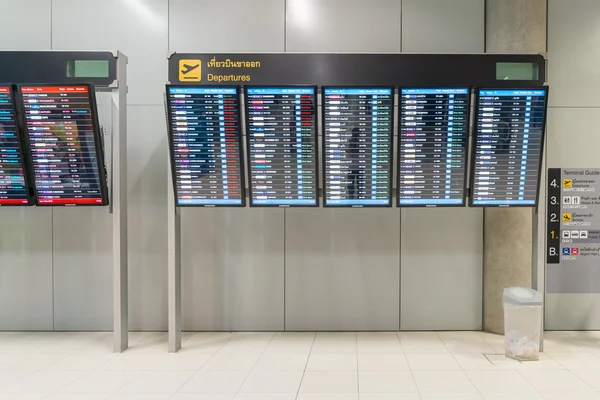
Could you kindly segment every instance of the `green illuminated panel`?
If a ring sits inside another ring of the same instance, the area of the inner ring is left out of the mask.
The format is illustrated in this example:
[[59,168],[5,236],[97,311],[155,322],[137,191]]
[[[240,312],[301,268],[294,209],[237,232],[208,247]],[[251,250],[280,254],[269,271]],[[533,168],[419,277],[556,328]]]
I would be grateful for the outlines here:
[[69,60],[67,63],[67,77],[80,78],[105,78],[109,77],[109,64],[108,60]]
[[537,80],[539,76],[538,65],[535,63],[504,62],[503,62],[496,63],[496,79],[499,80]]

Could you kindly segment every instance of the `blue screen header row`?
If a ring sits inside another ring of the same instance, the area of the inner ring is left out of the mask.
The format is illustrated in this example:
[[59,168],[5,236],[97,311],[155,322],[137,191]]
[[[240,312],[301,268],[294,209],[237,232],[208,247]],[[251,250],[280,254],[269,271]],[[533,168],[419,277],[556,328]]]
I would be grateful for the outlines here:
[[315,89],[312,87],[305,88],[291,87],[285,88],[284,86],[279,88],[248,88],[247,91],[248,94],[295,94],[293,95],[300,94],[311,94],[311,95],[315,93]]
[[406,88],[401,90],[401,94],[468,94],[470,89],[466,88]]
[[169,94],[237,94],[237,88],[229,88],[207,87],[169,87]]
[[324,88],[324,95],[336,94],[363,95],[376,95],[380,94],[385,95],[390,95],[394,92],[392,88]]
[[520,90],[480,90],[479,93],[480,96],[541,96],[545,96],[546,92],[545,90],[532,90],[522,89]]

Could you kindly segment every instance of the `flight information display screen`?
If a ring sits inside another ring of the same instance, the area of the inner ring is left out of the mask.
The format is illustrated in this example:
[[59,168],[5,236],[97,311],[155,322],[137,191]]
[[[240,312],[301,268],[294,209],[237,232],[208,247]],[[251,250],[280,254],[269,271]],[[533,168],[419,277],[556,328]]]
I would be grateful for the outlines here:
[[29,193],[26,181],[25,164],[21,146],[11,88],[0,86],[0,206],[17,205],[29,205]]
[[108,201],[101,140],[93,87],[89,85],[75,85],[21,86],[20,88],[26,122],[28,138],[32,159],[36,193],[38,205],[106,205]]
[[400,94],[400,124],[398,158],[398,206],[465,206],[465,195],[469,132],[469,114],[470,92],[468,88],[402,88]]
[[477,118],[471,169],[472,181],[471,205],[478,206],[535,206],[537,202],[540,171],[543,147],[547,98],[547,88],[537,89],[479,89],[476,114]]
[[318,206],[318,176],[316,111],[316,87],[246,87],[246,110],[247,140],[251,202],[251,206]]
[[167,86],[167,100],[173,182],[177,204],[181,206],[244,206],[245,202],[242,155],[239,89],[235,87],[213,87]]
[[323,88],[324,137],[325,193],[325,206],[391,206],[391,198],[394,94],[392,88]]

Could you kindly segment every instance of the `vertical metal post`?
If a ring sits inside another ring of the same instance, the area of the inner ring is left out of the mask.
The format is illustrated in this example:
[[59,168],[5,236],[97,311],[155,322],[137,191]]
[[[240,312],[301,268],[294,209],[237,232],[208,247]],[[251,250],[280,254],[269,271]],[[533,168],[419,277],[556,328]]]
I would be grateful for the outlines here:
[[113,290],[114,304],[114,352],[121,352],[128,348],[128,246],[127,235],[128,231],[127,218],[127,88],[126,71],[127,57],[123,54],[117,51],[117,73],[118,89],[113,92],[112,98],[115,109],[113,113],[112,162],[111,185],[112,189],[111,204],[113,220],[113,280],[114,286]]
[[546,226],[547,204],[547,158],[545,155],[547,151],[547,144],[544,144],[542,166],[540,174],[540,188],[538,206],[533,215],[533,241],[532,245],[533,251],[532,264],[532,288],[543,293],[544,297],[541,320],[541,328],[539,348],[543,353],[544,345],[545,313],[546,312],[545,297],[546,255]]
[[169,352],[176,352],[181,349],[181,323],[182,317],[181,298],[181,220],[180,209],[176,206],[172,174],[170,160],[168,163],[168,255],[168,328]]

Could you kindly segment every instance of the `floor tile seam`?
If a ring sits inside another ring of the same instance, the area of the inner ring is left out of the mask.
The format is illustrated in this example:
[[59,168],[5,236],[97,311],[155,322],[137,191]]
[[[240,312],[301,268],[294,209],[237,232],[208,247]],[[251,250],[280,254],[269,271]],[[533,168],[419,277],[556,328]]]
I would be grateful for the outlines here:
[[[600,392],[593,387],[570,370],[567,369],[565,370],[572,374],[575,378],[588,387],[593,391],[597,393]],[[516,370],[524,379],[540,393],[542,393],[542,392],[538,390],[535,386],[522,372],[526,370]],[[565,371],[563,370],[553,370],[556,371]],[[540,371],[545,371],[543,370],[537,370]]]
[[190,377],[173,395],[172,398],[174,398],[181,390],[184,386],[188,383],[201,371],[203,367],[209,363],[212,359],[235,335],[231,335],[214,353],[210,355],[210,356]]
[[400,332],[398,332],[397,336],[403,353],[402,353],[406,361],[407,366],[413,382],[417,391],[417,395],[422,399],[422,396],[421,391],[414,375],[414,372],[409,363],[408,358],[406,354],[400,338]]
[[[58,393],[67,386],[84,375],[85,375],[85,372],[83,371],[79,371],[84,373],[82,373],[82,374],[72,380],[61,387],[53,391],[46,396],[42,398],[42,400],[48,398],[53,395]],[[18,393],[16,392],[5,392],[8,393]],[[42,370],[37,370],[34,372],[38,372]],[[12,383],[12,384],[17,383],[17,381],[13,382]]]
[[358,335],[358,331],[356,334],[356,338],[355,345],[357,365],[356,374],[356,387],[359,398],[360,398],[360,379],[358,366],[359,346],[358,342],[359,340]]
[[238,388],[233,398],[235,399],[240,392],[240,391],[254,370],[254,369],[259,361],[266,352],[268,348],[271,344],[276,334],[277,333],[273,333],[268,343],[258,357],[255,362],[252,368],[248,369],[248,373],[241,384]]
[[[483,399],[484,398],[483,394],[475,384],[471,378],[467,373],[463,367],[459,362],[454,353],[450,351],[449,347],[439,334],[439,332],[437,332],[437,334],[440,339],[444,344],[444,345],[452,357],[459,366],[461,371],[467,378],[473,387],[477,392],[479,396]],[[485,357],[483,354],[481,355]]]
[[304,378],[312,352],[313,347],[316,340],[317,334],[318,333],[314,332],[313,339],[306,360],[304,368],[302,372],[302,376],[297,391],[295,398],[295,400],[297,400],[301,389]]

